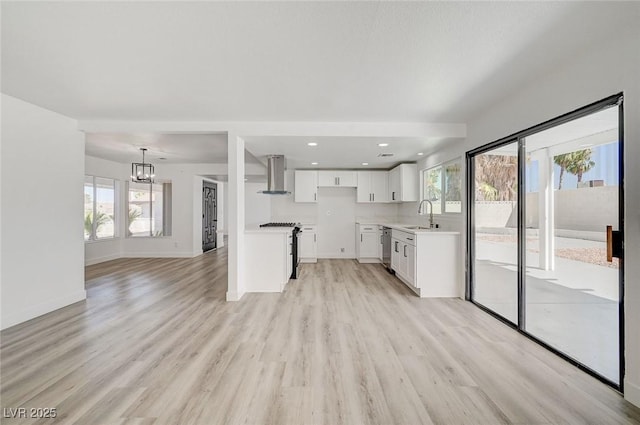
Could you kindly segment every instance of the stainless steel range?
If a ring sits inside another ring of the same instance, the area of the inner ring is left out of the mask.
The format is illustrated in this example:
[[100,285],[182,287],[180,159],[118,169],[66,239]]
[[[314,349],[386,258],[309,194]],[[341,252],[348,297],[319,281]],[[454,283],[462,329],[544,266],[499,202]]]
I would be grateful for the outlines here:
[[301,228],[299,223],[289,222],[272,222],[268,223],[262,224],[260,226],[261,228],[270,227],[292,227],[292,268],[292,273],[290,277],[292,279],[297,279],[299,263],[298,248],[298,234],[302,232]]

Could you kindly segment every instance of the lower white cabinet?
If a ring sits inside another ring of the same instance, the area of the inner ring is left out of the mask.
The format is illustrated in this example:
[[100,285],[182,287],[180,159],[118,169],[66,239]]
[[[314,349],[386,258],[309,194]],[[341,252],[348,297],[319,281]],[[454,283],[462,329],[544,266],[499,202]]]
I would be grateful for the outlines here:
[[383,226],[378,226],[378,237],[379,241],[378,246],[378,258],[382,263],[383,259]]
[[459,232],[443,232],[431,231],[410,233],[392,229],[391,267],[395,272],[397,277],[417,294],[421,297],[461,297],[459,273]]
[[317,227],[314,225],[301,225],[301,233],[298,234],[298,255],[301,263],[317,263]]
[[359,262],[364,263],[375,263],[379,262],[379,249],[380,239],[378,231],[378,225],[370,225],[356,224],[356,256]]
[[411,286],[416,287],[416,258],[415,235],[399,231],[393,230],[392,235],[392,268],[398,276]]
[[287,254],[288,252],[286,263],[286,275],[287,277],[291,276],[293,269],[293,249],[292,245],[293,239],[292,234],[289,234],[287,240]]

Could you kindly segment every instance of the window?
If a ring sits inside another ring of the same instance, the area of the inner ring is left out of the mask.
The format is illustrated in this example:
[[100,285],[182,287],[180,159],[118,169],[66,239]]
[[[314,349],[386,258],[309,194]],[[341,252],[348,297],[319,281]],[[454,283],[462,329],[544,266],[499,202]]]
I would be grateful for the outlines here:
[[92,176],[85,176],[84,193],[84,240],[98,240],[116,237],[115,228],[115,198],[116,200],[115,180]]
[[444,207],[445,213],[461,213],[462,209],[461,180],[461,163],[456,161],[448,164],[444,166],[444,176],[445,174],[444,189],[445,192],[444,197],[445,202]]
[[441,199],[442,189],[442,166],[423,171],[424,181],[424,194],[423,198],[432,202],[433,214],[442,214],[442,203]]
[[461,162],[457,160],[449,163],[428,169],[422,171],[423,181],[423,194],[422,198],[431,201],[433,208],[433,214],[452,213],[459,213],[462,211],[461,176]]
[[146,184],[129,182],[128,197],[128,236],[133,237],[152,237],[169,236],[171,233],[171,183],[151,184]]

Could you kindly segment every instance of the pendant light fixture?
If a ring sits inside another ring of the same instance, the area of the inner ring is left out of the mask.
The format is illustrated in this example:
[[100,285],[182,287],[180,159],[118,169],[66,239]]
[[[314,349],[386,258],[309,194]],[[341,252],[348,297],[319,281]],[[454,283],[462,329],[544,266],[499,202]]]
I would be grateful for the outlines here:
[[132,163],[131,179],[133,182],[144,183],[154,183],[154,166],[150,163],[145,163],[145,153],[147,150],[147,148],[139,148],[142,152],[142,163]]

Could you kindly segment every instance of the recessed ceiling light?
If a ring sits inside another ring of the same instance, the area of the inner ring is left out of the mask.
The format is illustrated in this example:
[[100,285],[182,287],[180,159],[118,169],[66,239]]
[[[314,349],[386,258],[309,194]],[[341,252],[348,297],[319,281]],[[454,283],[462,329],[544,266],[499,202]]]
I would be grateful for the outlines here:
[[378,146],[381,147],[386,147],[390,144],[386,143],[378,143]]
[[362,165],[365,166],[369,165],[369,163],[367,162],[363,162]]
[[310,142],[306,144],[309,146],[317,146],[317,143],[315,142]]
[[420,152],[416,155],[420,156],[425,155],[421,152]]
[[311,165],[318,165],[318,162],[311,162]]

